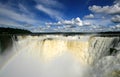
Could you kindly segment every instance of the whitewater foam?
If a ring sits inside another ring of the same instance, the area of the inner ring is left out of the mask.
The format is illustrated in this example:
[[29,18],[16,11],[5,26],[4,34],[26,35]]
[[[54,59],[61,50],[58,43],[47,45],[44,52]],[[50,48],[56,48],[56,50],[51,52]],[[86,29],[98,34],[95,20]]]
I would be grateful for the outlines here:
[[[119,51],[120,45],[120,41],[119,43],[120,37],[110,37],[90,36],[84,36],[78,35],[74,36],[50,35],[42,36],[17,36],[18,41],[15,41],[14,39],[15,44],[12,51],[16,51],[20,53],[13,53],[17,55],[12,61],[8,63],[4,69],[0,72],[0,76],[5,77],[9,77],[10,75],[13,77],[19,77],[21,74],[22,76],[23,77],[27,77],[24,75],[28,75],[30,77],[36,76],[45,77],[119,77],[120,75],[120,49]],[[26,73],[20,72],[22,71],[27,71]],[[115,52],[110,49],[113,49],[117,52]],[[17,50],[15,49],[17,46]],[[9,73],[7,72],[5,71],[9,71]],[[113,52],[115,53],[110,53]],[[19,69],[14,69],[17,68]],[[16,74],[13,73],[15,72]]]

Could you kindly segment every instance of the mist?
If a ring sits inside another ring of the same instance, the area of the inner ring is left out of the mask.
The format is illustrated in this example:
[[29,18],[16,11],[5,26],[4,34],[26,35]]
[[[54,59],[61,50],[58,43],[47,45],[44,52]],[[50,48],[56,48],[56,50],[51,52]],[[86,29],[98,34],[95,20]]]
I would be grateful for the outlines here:
[[69,36],[51,35],[48,35],[44,36],[17,36],[17,40],[12,40],[13,43],[11,48],[6,49],[3,54],[0,55],[0,77],[35,77],[33,76],[40,77],[119,77],[120,73],[120,54],[119,47],[120,43],[119,42],[120,38],[118,37],[111,37],[91,36],[83,36],[79,35],[75,36]]

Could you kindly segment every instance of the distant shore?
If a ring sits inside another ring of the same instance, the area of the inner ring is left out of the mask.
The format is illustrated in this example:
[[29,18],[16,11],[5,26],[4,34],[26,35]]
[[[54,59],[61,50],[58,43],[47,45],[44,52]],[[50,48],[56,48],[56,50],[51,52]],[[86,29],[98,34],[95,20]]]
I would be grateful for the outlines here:
[[67,36],[72,35],[70,36],[75,35],[95,35],[108,36],[120,36],[120,30],[119,32],[115,31],[117,32],[111,32],[113,31],[109,32],[111,31],[107,32],[41,32],[37,33],[39,32],[33,33],[27,30],[18,29],[8,28],[0,28],[0,35],[30,35],[34,36],[45,35],[63,35]]

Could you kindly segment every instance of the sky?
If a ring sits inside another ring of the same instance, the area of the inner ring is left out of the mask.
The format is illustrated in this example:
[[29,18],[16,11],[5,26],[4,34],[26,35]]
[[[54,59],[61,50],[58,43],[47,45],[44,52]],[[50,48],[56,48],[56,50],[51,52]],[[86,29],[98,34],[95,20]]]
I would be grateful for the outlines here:
[[109,30],[113,29],[117,31],[120,27],[120,0],[0,0],[0,27],[11,27],[24,28],[29,30],[33,32],[42,32],[46,31],[49,32],[53,31],[58,32],[68,31],[72,32],[89,31],[94,31],[92,30],[100,31]]

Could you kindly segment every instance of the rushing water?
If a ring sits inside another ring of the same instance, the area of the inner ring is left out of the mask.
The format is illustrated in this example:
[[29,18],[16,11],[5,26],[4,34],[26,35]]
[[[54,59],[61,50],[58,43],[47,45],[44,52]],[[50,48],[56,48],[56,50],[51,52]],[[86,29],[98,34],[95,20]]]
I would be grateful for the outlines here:
[[115,36],[111,37],[107,36],[103,37],[104,36],[88,35],[76,35],[72,36],[56,35],[44,35],[40,36],[18,36],[14,38],[14,36],[12,36],[12,43],[5,45],[6,41],[2,42],[3,40],[0,41],[0,53],[1,51],[0,58],[0,77],[48,77],[120,77],[120,38],[119,36]]

